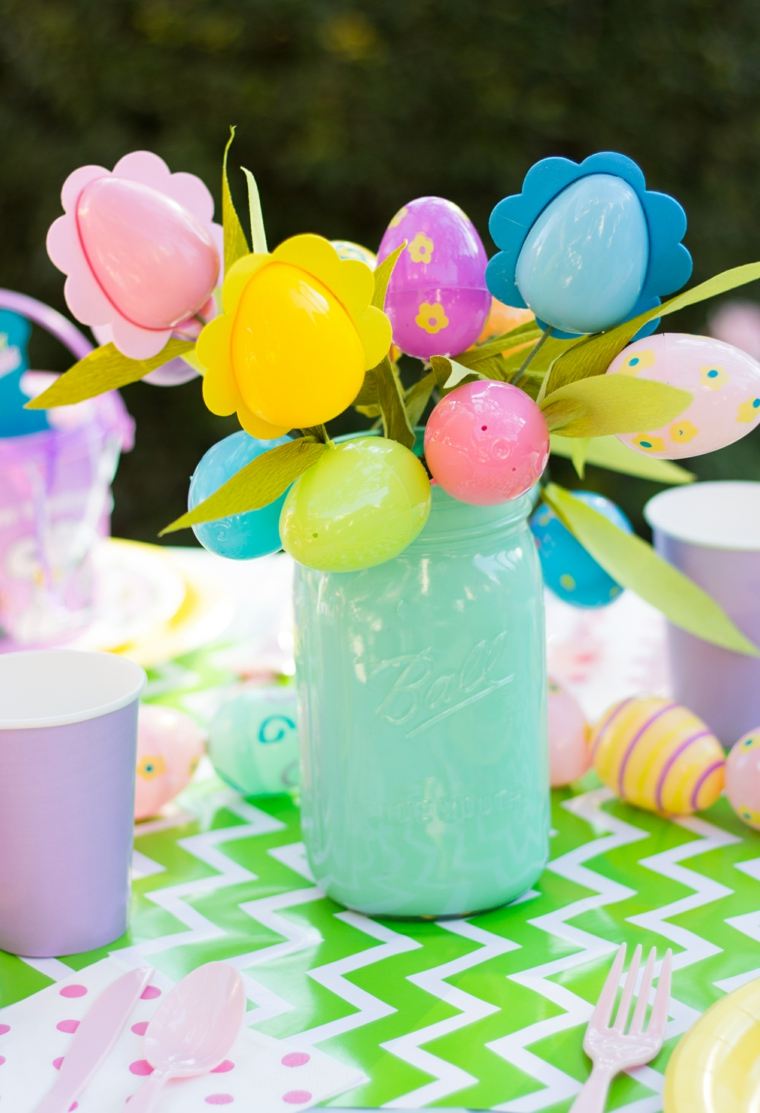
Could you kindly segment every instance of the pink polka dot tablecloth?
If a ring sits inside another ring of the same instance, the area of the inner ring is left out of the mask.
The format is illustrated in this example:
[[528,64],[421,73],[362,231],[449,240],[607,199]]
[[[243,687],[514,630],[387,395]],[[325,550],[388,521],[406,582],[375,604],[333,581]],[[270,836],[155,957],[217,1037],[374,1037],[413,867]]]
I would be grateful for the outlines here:
[[[168,1083],[160,1102],[161,1113],[207,1113],[222,1108],[242,1113],[302,1110],[352,1089],[365,1080],[362,1073],[313,1048],[299,1048],[297,1041],[281,1041],[245,1028],[227,1057],[209,1075]],[[126,971],[118,960],[106,959],[20,1002],[1,1012],[0,1106],[9,1113],[29,1113],[52,1086],[65,1059],[67,1049],[91,1003],[104,988]],[[69,1113],[122,1113],[128,1100],[153,1071],[143,1051],[143,1036],[150,1020],[172,983],[157,973],[151,979],[111,1054]]]

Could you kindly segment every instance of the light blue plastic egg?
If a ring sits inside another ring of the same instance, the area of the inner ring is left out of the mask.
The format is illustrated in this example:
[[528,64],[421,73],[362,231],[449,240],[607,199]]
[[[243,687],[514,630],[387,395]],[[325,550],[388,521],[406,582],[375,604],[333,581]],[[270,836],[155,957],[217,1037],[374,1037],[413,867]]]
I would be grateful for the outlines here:
[[[210,552],[230,559],[245,560],[264,556],[278,551],[282,548],[279,531],[279,519],[286,492],[274,502],[257,510],[194,526],[193,531],[200,544]],[[191,480],[188,498],[188,509],[193,509],[212,494],[244,466],[271,449],[289,441],[288,437],[271,440],[259,440],[240,430],[212,446],[201,459]]]
[[[596,561],[566,528],[548,505],[542,503],[532,516],[530,526],[536,540],[546,586],[563,601],[576,606],[590,608],[608,605],[621,595],[623,589]],[[586,491],[573,491],[574,496],[601,514],[620,529],[632,533],[632,526],[625,514],[610,500],[599,494]]]
[[645,214],[635,190],[621,178],[606,174],[592,174],[578,180],[558,194],[544,210],[528,232],[517,261],[515,280],[522,297],[539,319],[551,327],[572,334],[602,331],[628,318],[635,307],[645,281],[649,257],[649,234]]
[[251,689],[232,695],[223,702],[209,725],[207,749],[211,760],[220,777],[244,796],[271,795],[290,791],[298,784],[299,770],[295,688],[291,685]]

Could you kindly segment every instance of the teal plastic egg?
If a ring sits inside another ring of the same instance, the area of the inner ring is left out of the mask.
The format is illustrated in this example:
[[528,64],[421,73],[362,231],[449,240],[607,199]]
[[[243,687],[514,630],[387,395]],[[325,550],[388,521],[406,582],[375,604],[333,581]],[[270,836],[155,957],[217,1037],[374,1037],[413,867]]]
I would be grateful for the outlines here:
[[[536,541],[546,586],[563,601],[579,607],[592,608],[608,605],[622,594],[623,589],[597,562],[567,529],[549,506],[542,503],[533,514],[530,525]],[[573,491],[573,496],[601,514],[619,528],[629,533],[633,531],[630,521],[616,505],[602,495],[586,491]]]
[[208,736],[208,754],[219,776],[244,796],[271,795],[291,791],[298,783],[299,771],[295,689],[291,684],[240,691],[227,697],[210,722]]
[[639,198],[633,188],[621,178],[607,174],[594,174],[579,179],[556,196],[533,224],[520,250],[515,273],[516,284],[526,303],[544,324],[566,333],[592,333],[606,329],[627,318],[633,311],[645,282],[649,257],[649,236],[646,218]]
[[[204,548],[217,555],[236,560],[247,560],[277,552],[282,548],[279,531],[279,516],[286,497],[284,493],[277,500],[259,509],[194,526],[193,531],[197,539]],[[209,497],[242,468],[271,449],[289,442],[288,436],[273,440],[259,440],[240,430],[211,446],[198,464],[189,487],[188,506],[190,510]]]

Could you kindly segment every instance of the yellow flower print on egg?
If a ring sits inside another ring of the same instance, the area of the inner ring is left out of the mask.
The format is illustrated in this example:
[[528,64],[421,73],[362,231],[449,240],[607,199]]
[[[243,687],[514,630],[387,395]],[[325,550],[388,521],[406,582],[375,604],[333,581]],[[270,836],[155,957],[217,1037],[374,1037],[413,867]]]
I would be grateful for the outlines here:
[[434,303],[422,302],[418,308],[418,313],[415,319],[415,323],[422,329],[428,333],[435,334],[444,329],[449,325],[449,320],[445,313],[443,306],[439,303]]
[[159,755],[154,756],[146,756],[142,758],[137,767],[137,775],[144,779],[151,780],[160,776],[166,772],[166,764],[164,758]]
[[408,246],[408,252],[411,259],[414,263],[430,264],[434,249],[434,241],[422,232],[419,232],[414,238]]
[[742,423],[751,423],[760,420],[760,397],[756,397],[746,401],[740,405],[737,416],[737,420]]
[[655,361],[655,353],[650,349],[640,349],[633,352],[625,362],[621,370],[627,374],[636,374],[654,365]]
[[669,434],[673,441],[680,443],[687,443],[693,440],[697,435],[699,431],[697,427],[691,422],[687,420],[683,420],[672,425],[669,430]]
[[641,434],[634,437],[633,441],[637,448],[641,449],[647,452],[664,452],[666,449],[665,441],[660,437],[647,434]]
[[703,385],[712,390],[718,390],[728,381],[728,377],[723,368],[712,365],[706,365],[700,369],[700,378]]
[[388,227],[391,228],[397,227],[404,219],[408,213],[408,208],[405,206],[398,210],[390,221]]

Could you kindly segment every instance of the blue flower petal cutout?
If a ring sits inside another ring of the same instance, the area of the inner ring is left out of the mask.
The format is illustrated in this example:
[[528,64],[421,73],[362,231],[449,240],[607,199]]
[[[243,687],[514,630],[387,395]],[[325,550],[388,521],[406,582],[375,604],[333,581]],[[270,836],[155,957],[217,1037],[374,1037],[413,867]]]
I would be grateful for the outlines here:
[[[627,317],[629,319],[659,304],[663,295],[671,294],[685,284],[692,272],[692,259],[682,240],[687,227],[686,215],[681,205],[671,196],[646,189],[645,177],[637,164],[624,155],[613,152],[599,152],[579,163],[559,157],[545,159],[535,164],[526,175],[521,193],[504,198],[493,209],[489,222],[490,234],[500,251],[489,261],[486,273],[487,286],[494,297],[511,306],[526,307],[526,303],[516,284],[515,274],[522,247],[533,225],[550,203],[571,184],[589,175],[604,174],[619,177],[635,191],[644,212],[649,239],[649,255],[645,277],[637,300]],[[648,334],[657,327],[658,321],[653,319],[640,330],[639,337]],[[553,336],[566,337],[577,335],[552,328]],[[538,324],[547,331],[551,327],[539,319]]]

